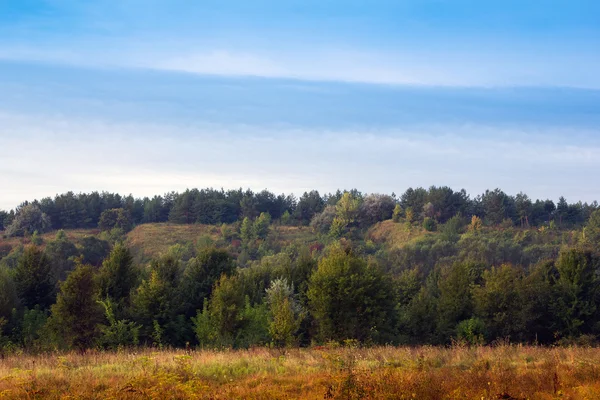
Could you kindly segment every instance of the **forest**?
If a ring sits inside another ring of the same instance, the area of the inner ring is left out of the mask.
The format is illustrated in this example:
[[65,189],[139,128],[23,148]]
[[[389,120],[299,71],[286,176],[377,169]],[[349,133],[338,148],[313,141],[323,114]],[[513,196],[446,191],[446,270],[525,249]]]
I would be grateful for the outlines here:
[[110,193],[70,193],[23,203],[14,210],[0,212],[0,354],[135,348],[246,349],[258,347],[293,348],[326,345],[430,345],[514,343],[544,345],[588,345],[597,343],[600,333],[600,208],[597,203],[533,200],[523,193],[511,196],[496,188],[473,198],[463,190],[432,186],[406,190],[402,195],[368,194],[353,190],[322,195],[314,190],[297,197],[267,191],[196,189],[142,199]]

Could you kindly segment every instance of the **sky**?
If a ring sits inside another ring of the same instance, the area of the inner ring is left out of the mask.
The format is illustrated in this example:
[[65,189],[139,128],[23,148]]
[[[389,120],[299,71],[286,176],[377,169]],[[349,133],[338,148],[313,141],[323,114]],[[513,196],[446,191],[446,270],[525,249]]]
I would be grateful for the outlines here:
[[82,192],[108,190],[142,197],[192,187],[267,189],[299,195],[314,188],[324,192],[353,187],[365,192],[402,193],[407,187],[446,185],[475,194],[498,187],[513,195],[523,190],[532,197],[558,199],[562,194],[571,202],[600,200],[600,187],[596,186],[600,157],[600,2],[578,0],[482,1],[466,0],[385,0],[221,1],[98,0],[91,2],[68,0],[0,0],[0,209],[11,209],[22,202],[69,191]]

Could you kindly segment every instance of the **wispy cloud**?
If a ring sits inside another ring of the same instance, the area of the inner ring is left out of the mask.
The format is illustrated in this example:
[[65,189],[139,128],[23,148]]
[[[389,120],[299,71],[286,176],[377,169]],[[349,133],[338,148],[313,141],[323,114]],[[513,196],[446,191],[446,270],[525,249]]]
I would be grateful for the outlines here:
[[[523,190],[534,196],[555,198],[564,194],[572,198],[590,201],[600,197],[600,192],[589,184],[600,165],[600,147],[565,146],[550,140],[542,145],[528,136],[528,132],[511,132],[510,139],[485,138],[473,139],[448,127],[444,136],[426,130],[381,132],[375,135],[359,131],[313,131],[275,132],[260,127],[246,128],[243,136],[225,127],[207,129],[155,124],[107,124],[97,121],[51,118],[37,119],[0,115],[0,132],[3,145],[0,187],[9,188],[0,199],[0,208],[12,208],[22,200],[49,196],[69,190],[79,191],[108,190],[143,196],[191,187],[211,186],[229,188],[248,187],[258,190],[266,187],[272,190],[298,194],[314,188],[324,191],[354,187],[371,192],[401,192],[410,186],[445,185],[466,189],[474,194],[497,186],[514,193]],[[182,137],[172,138],[172,132],[188,129]]]

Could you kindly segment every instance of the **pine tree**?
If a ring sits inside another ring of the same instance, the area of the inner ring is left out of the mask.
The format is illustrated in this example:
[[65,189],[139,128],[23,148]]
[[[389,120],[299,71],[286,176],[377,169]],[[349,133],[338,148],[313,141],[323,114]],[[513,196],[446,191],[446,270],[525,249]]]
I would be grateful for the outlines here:
[[28,308],[33,308],[37,305],[43,309],[48,309],[54,302],[56,291],[56,283],[55,276],[52,270],[52,265],[48,257],[41,250],[34,246],[27,246],[18,261],[14,277],[18,295],[23,305]]
[[91,266],[78,265],[61,285],[60,292],[57,297],[56,303],[51,307],[51,316],[48,322],[50,328],[57,333],[68,347],[74,347],[82,351],[91,347],[99,334],[99,324],[102,320],[103,312],[98,300],[98,287],[93,267]]

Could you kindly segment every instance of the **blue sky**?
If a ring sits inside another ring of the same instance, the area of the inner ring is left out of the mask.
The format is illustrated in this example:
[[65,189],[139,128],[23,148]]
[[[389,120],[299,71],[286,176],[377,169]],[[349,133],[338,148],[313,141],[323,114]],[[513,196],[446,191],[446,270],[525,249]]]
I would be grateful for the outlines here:
[[600,161],[600,59],[600,5],[593,1],[473,1],[469,0],[355,1],[214,1],[102,0],[91,2],[59,0],[0,0],[0,181],[0,208],[11,208],[25,200],[67,191],[112,190],[141,196],[198,186],[267,188],[299,194],[314,187],[323,191],[354,187],[370,192],[401,192],[409,186],[449,185],[476,193],[499,186],[512,194],[522,190],[533,196],[556,199],[563,193],[570,201],[600,199],[600,188],[594,186]]

